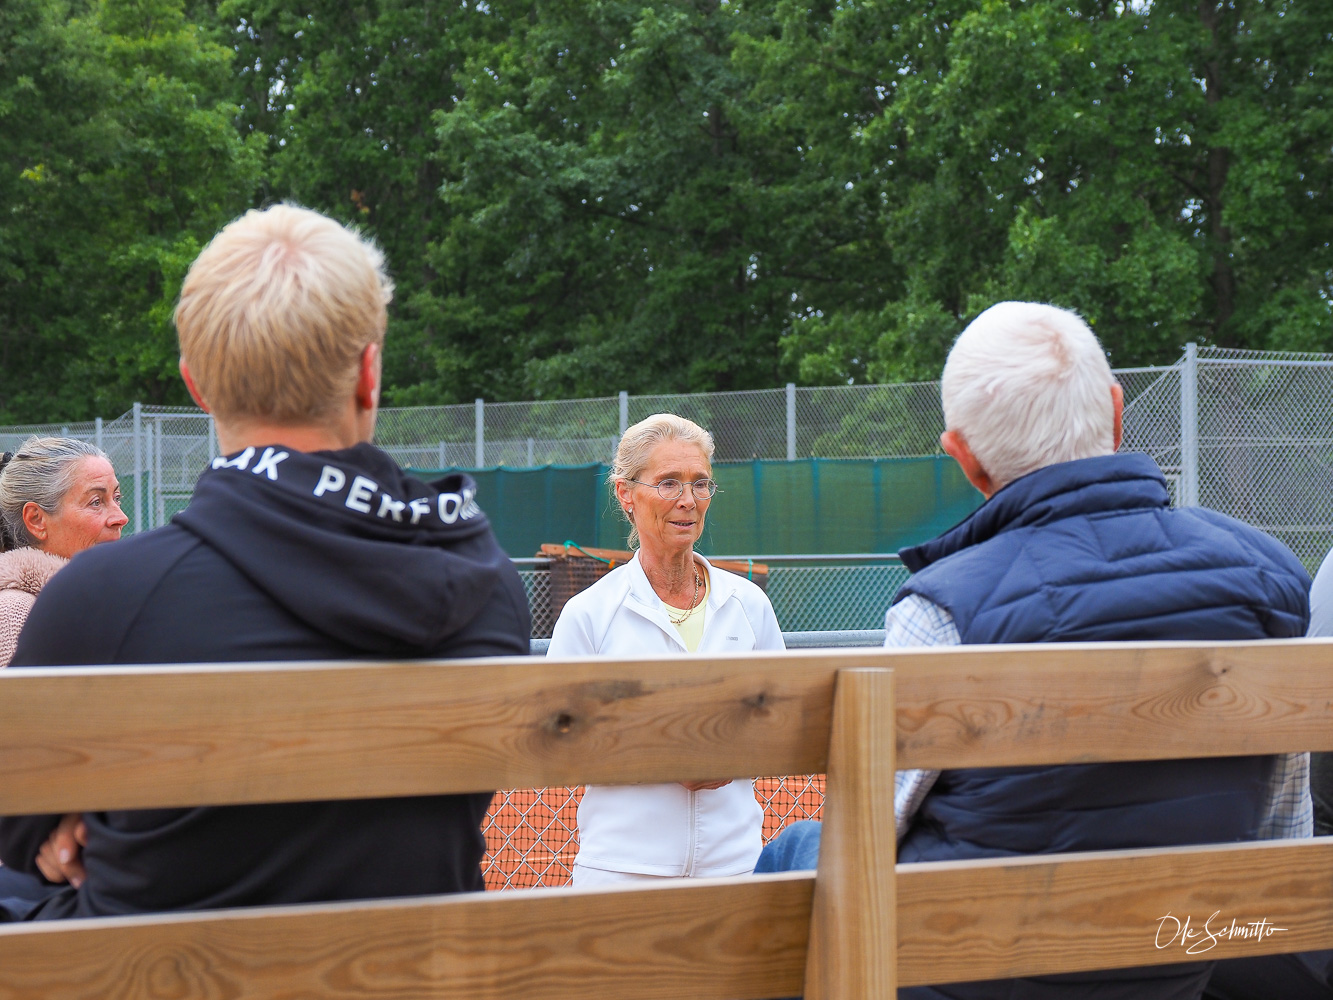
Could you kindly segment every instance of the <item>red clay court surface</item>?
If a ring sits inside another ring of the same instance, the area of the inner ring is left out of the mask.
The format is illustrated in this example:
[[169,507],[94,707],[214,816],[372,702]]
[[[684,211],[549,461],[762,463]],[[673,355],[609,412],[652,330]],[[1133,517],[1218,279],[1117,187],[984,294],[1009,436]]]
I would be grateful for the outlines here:
[[[482,866],[488,890],[566,885],[570,880],[572,862],[577,851],[576,812],[583,787],[508,790],[497,793],[486,822],[487,854]],[[823,800],[824,775],[756,779],[755,790],[765,809],[764,837],[765,843],[792,821],[819,818]]]

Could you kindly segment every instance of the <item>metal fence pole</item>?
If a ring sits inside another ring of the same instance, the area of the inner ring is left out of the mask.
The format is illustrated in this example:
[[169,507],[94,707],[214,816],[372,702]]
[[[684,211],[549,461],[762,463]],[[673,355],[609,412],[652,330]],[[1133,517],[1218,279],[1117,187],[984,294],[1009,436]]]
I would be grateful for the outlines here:
[[618,395],[619,403],[619,434],[622,438],[628,428],[628,394],[626,390],[621,390]]
[[208,467],[212,468],[212,462],[218,455],[220,448],[216,436],[216,428],[213,415],[210,412],[207,417],[208,461]]
[[144,448],[145,480],[147,488],[145,499],[145,519],[146,531],[156,526],[155,516],[157,491],[156,462],[157,447],[154,421],[150,414],[144,421]]
[[475,456],[474,463],[475,467],[480,468],[484,466],[484,424],[485,420],[484,413],[484,400],[480,398],[475,398]]
[[787,461],[796,461],[796,435],[795,384],[790,382],[786,384],[786,427]]
[[153,462],[154,466],[153,477],[154,499],[154,527],[161,526],[165,521],[165,498],[163,488],[162,455],[163,419],[160,415],[155,422]]
[[1198,368],[1197,343],[1191,342],[1186,344],[1186,353],[1181,374],[1181,394],[1180,403],[1181,425],[1181,485],[1178,506],[1197,506],[1199,502],[1198,453]]
[[141,402],[135,402],[132,409],[133,417],[134,460],[135,493],[134,500],[135,534],[143,530],[142,511],[143,507],[142,498],[143,483],[142,470],[142,406]]
[[103,447],[103,417],[97,416],[94,422],[94,426],[95,446],[100,450],[105,450]]

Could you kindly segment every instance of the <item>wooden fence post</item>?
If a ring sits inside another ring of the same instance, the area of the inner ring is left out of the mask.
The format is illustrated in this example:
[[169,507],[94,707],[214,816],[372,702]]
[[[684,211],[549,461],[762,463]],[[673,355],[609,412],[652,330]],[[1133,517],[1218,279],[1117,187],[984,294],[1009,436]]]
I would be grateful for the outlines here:
[[807,1000],[893,1000],[896,994],[895,856],[896,840],[893,804],[896,744],[893,670],[886,668],[851,668],[838,671],[835,687],[820,854],[815,886],[804,995]]

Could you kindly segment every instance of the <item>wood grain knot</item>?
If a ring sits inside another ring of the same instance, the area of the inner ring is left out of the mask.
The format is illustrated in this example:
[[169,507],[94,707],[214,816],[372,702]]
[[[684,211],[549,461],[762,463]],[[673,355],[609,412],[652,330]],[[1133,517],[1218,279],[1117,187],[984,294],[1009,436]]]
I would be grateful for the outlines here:
[[756,694],[743,698],[742,703],[746,708],[753,712],[767,714],[772,700],[767,691],[762,691]]
[[142,986],[147,988],[145,994],[157,1000],[183,1000],[192,995],[198,995],[195,989],[191,989],[200,985],[189,972],[189,955],[169,955],[149,956]]
[[549,720],[548,727],[554,733],[560,735],[565,735],[571,732],[575,727],[577,720],[577,716],[568,711],[563,711],[558,713]]

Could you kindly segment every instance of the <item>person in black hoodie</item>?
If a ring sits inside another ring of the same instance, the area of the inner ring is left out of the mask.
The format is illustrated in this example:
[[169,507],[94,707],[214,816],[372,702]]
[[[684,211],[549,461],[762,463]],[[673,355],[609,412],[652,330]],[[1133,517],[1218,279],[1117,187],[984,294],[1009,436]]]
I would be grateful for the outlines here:
[[[527,653],[531,626],[523,587],[476,501],[474,480],[457,474],[428,485],[409,476],[371,443],[378,403],[381,349],[392,288],[376,247],[339,224],[306,209],[281,205],[248,213],[222,230],[194,262],[176,312],[183,378],[199,405],[214,414],[222,455],[200,476],[191,504],[163,528],[81,555],[42,592],[21,637],[12,666],[468,657]],[[88,813],[83,816],[82,857],[69,860],[72,883],[33,912],[36,919],[415,895],[482,889],[483,822],[491,794]],[[55,815],[0,818],[0,860],[34,874],[36,854],[62,818]]]

